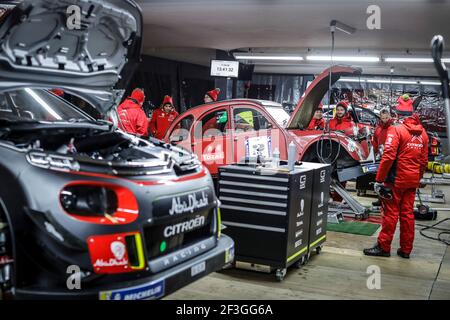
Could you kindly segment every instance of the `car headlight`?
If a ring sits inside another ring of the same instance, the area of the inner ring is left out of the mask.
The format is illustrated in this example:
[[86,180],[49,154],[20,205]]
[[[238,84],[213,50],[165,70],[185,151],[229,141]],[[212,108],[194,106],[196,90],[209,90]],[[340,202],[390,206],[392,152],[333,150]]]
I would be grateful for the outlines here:
[[114,191],[105,187],[99,186],[71,186],[63,189],[60,194],[60,202],[65,211],[72,214],[83,216],[105,216],[106,214],[111,215],[118,209],[118,198]]
[[93,182],[76,182],[66,186],[60,191],[59,199],[61,206],[65,212],[74,218],[81,221],[100,224],[125,224],[130,223],[137,219],[139,213],[137,200],[131,191],[123,187],[117,185]]

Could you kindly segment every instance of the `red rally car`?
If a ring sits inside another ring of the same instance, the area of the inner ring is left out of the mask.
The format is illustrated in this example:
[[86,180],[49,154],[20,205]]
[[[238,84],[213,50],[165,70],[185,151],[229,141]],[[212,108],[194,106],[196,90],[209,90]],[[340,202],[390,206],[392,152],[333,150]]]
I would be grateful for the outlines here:
[[[272,156],[273,150],[278,149],[280,153],[280,159],[287,159],[288,146],[292,141],[297,147],[297,160],[320,162],[332,162],[338,178],[343,181],[365,174],[367,169],[360,164],[369,159],[370,149],[368,134],[368,130],[355,130],[356,136],[350,137],[340,132],[325,133],[322,131],[306,129],[314,113],[328,89],[329,79],[329,70],[325,70],[312,82],[299,102],[291,116],[277,102],[246,99],[235,99],[204,104],[190,109],[178,117],[167,131],[164,140],[197,154],[210,171],[213,176],[217,175],[219,166],[239,162],[246,158],[251,158],[259,155],[267,158]],[[332,71],[332,79],[333,84],[342,76],[360,75],[360,70],[351,67],[335,66]]]

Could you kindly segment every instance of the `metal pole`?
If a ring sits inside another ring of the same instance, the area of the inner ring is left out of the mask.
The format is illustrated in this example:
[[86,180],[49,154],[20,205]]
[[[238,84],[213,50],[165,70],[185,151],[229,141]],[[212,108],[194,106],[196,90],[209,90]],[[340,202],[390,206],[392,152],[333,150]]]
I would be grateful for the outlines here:
[[444,48],[444,39],[441,35],[437,35],[433,37],[431,44],[432,56],[436,69],[439,75],[442,85],[442,95],[444,99],[444,107],[446,119],[446,129],[447,133],[448,145],[450,146],[450,100],[449,80],[449,76],[448,71],[445,65],[442,61],[442,56]]

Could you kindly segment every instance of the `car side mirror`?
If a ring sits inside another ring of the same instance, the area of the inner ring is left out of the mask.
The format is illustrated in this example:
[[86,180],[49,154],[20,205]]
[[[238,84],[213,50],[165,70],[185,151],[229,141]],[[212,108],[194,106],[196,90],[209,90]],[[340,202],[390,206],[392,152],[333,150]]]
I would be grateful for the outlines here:
[[171,144],[175,144],[180,142],[183,141],[184,137],[181,135],[175,135],[170,137],[170,142]]

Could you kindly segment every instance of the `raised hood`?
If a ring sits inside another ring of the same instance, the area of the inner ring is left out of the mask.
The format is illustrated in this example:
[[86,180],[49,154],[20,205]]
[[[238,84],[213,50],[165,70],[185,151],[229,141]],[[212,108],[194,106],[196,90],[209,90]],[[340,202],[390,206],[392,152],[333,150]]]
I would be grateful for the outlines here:
[[[309,86],[300,100],[291,116],[286,129],[299,129],[307,127],[324,96],[327,92],[329,87],[329,77],[330,69],[328,68],[315,78]],[[339,80],[340,77],[345,76],[357,76],[361,74],[361,69],[351,68],[353,67],[337,66],[332,67],[331,83],[332,85]]]
[[[121,71],[128,62],[137,62],[140,58],[142,38],[142,16],[139,7],[131,0],[63,0],[59,1],[49,0],[26,0],[21,2],[2,19],[0,29],[0,90],[24,87],[47,88],[59,88],[76,95],[88,101],[102,113],[106,112],[117,103],[122,91],[112,90],[120,78]],[[81,13],[78,25],[75,13],[78,7]],[[79,25],[80,29],[70,27]]]

